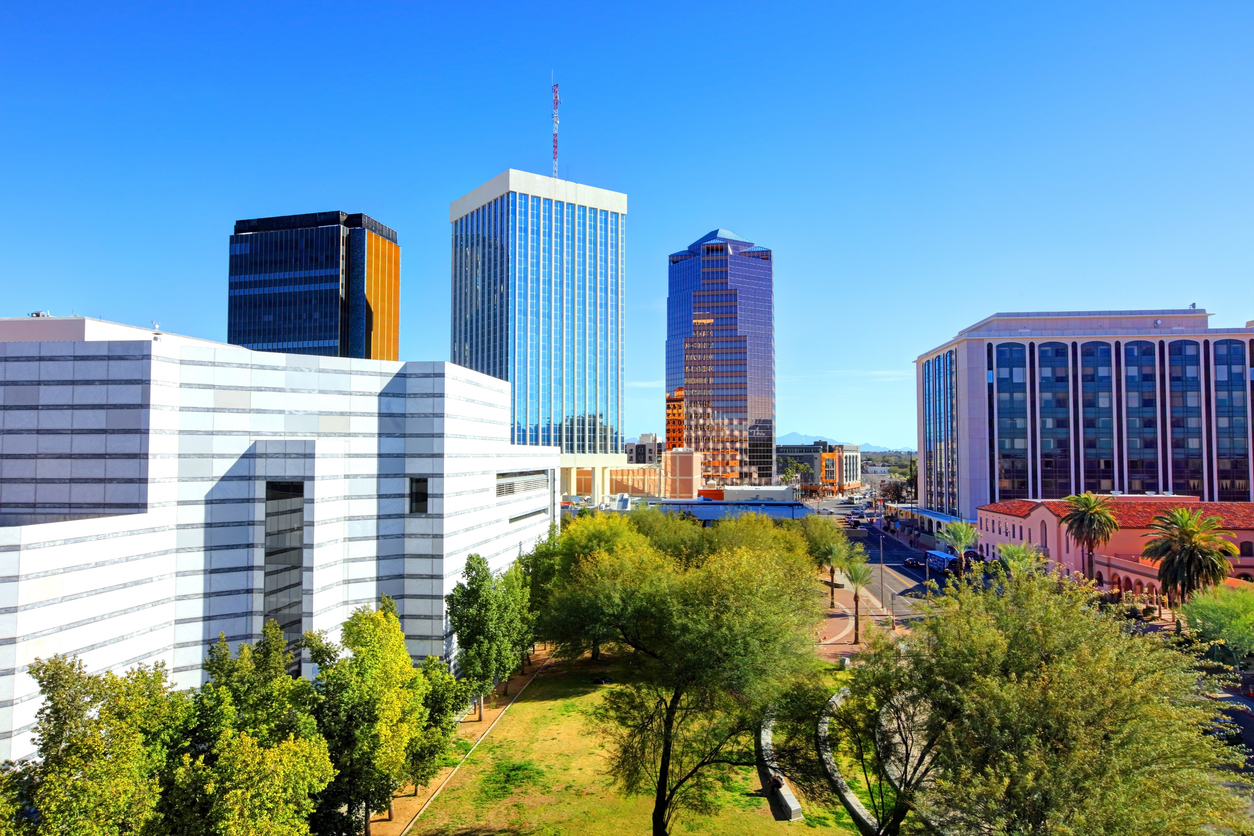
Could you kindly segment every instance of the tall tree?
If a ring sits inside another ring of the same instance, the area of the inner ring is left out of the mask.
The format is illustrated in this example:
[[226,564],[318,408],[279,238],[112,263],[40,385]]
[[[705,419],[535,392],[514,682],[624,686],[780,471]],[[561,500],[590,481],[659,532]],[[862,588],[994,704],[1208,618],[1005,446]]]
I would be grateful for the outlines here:
[[1233,767],[1241,759],[1208,733],[1219,715],[1219,707],[1205,698],[1194,659],[1173,649],[1167,639],[1128,632],[1119,619],[1097,612],[1087,587],[1063,583],[1057,574],[1023,573],[990,587],[973,580],[950,585],[900,642],[875,639],[849,680],[849,717],[838,711],[834,720],[842,751],[874,781],[893,776],[899,788],[888,806],[903,803],[945,832],[960,833],[1182,836],[1244,831],[1248,824]]
[[1119,528],[1112,512],[1110,498],[1086,492],[1082,494],[1065,497],[1063,501],[1067,510],[1061,520],[1071,539],[1084,549],[1086,556],[1085,576],[1091,579],[1096,575],[1094,555],[1095,549],[1109,541]]
[[1232,532],[1222,529],[1219,517],[1203,517],[1203,511],[1192,512],[1187,507],[1177,507],[1155,515],[1148,527],[1151,531],[1144,536],[1149,540],[1143,547],[1143,556],[1158,564],[1158,577],[1163,591],[1185,603],[1198,590],[1224,583],[1230,574],[1231,566],[1228,556],[1237,554],[1238,549],[1231,540]]
[[45,700],[37,713],[34,737],[39,762],[30,768],[29,803],[37,812],[36,834],[88,834],[104,836],[160,830],[157,809],[160,792],[159,772],[166,757],[169,733],[187,707],[187,700],[173,693],[162,666],[140,666],[124,674],[88,674],[81,659],[57,656],[33,662],[29,669]]
[[814,514],[801,518],[797,524],[806,544],[807,551],[816,566],[826,569],[829,575],[830,606],[834,608],[835,571],[851,554],[850,543],[845,533],[832,517]]
[[842,569],[854,598],[854,638],[853,643],[856,645],[860,643],[860,604],[862,591],[872,584],[874,580],[874,571],[864,562],[849,561],[844,564]]
[[961,521],[955,521],[947,524],[942,531],[938,533],[937,539],[951,547],[957,556],[959,566],[964,574],[966,567],[966,552],[977,542],[979,531],[973,524]]
[[410,742],[425,726],[427,681],[414,669],[394,603],[385,595],[377,612],[363,606],[354,611],[341,627],[341,644],[332,643],[324,633],[307,632],[304,642],[319,669],[314,684],[316,699],[314,713],[329,750],[337,775],[320,796],[310,823],[313,831],[321,836],[369,831],[369,817],[375,812],[389,809],[394,793],[410,774]]
[[408,754],[409,779],[415,787],[424,786],[438,774],[444,755],[449,748],[456,730],[459,717],[468,704],[469,692],[466,685],[455,678],[446,664],[434,657],[428,657],[419,670],[428,685],[424,699],[426,719],[423,729],[411,739]]
[[[752,736],[769,704],[797,677],[805,674],[813,663],[812,630],[821,615],[821,597],[812,580],[813,565],[800,538],[768,521],[736,521],[713,539],[736,538],[754,545],[715,549],[695,565],[686,565],[666,553],[647,547],[596,551],[580,561],[550,602],[552,607],[586,614],[596,626],[610,629],[621,685],[608,693],[596,716],[609,741],[609,776],[625,792],[653,795],[652,832],[657,836],[667,834],[678,810],[709,809],[719,769],[753,763]],[[577,624],[567,621],[569,635],[555,635],[560,655],[578,655],[584,651]],[[567,531],[576,531],[584,521],[578,519]]]
[[534,643],[534,624],[535,618],[530,605],[530,590],[522,565],[517,560],[502,575],[497,584],[503,607],[503,616],[510,646],[513,653],[513,664],[504,676],[505,688],[504,693],[508,693],[508,677],[511,672],[526,660]]
[[482,700],[500,680],[506,679],[516,664],[514,627],[509,620],[510,614],[509,606],[485,559],[475,553],[467,557],[462,579],[446,598],[449,621],[457,640],[459,672],[479,702],[480,720],[483,712]]
[[178,745],[171,748],[162,776],[161,811],[164,835],[173,836],[229,836],[243,832],[302,836],[308,832],[308,819],[314,807],[313,796],[327,787],[334,773],[326,744],[312,716],[314,693],[310,682],[287,673],[292,657],[277,622],[268,620],[256,645],[241,643],[234,658],[223,636],[211,649],[204,667],[212,679],[196,692],[179,734]]
[[1196,631],[1206,641],[1219,643],[1238,669],[1254,650],[1254,592],[1247,588],[1217,586],[1202,592],[1195,593],[1183,607],[1185,619],[1192,631]]

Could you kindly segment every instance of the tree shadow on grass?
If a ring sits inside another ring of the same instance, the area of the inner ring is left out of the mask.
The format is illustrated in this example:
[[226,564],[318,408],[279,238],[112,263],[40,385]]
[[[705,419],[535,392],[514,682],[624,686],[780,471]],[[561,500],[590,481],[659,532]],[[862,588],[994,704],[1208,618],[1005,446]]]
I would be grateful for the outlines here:
[[595,661],[586,655],[576,660],[554,661],[535,678],[519,698],[519,702],[545,702],[578,698],[611,686],[605,684],[598,684],[594,680],[612,675],[612,658],[607,656]]

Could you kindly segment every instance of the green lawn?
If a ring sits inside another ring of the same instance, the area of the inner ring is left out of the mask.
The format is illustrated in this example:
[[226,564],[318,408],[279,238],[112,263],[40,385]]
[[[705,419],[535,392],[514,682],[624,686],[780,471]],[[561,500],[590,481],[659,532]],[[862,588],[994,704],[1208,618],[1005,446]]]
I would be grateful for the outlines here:
[[[604,748],[585,722],[589,711],[606,687],[591,683],[606,668],[587,659],[578,662],[551,665],[538,676],[411,830],[412,835],[427,834],[483,836],[490,834],[534,834],[546,836],[594,834],[648,834],[652,799],[623,797],[607,786],[604,776]],[[747,769],[735,771],[724,782],[719,812],[711,817],[688,815],[678,818],[672,832],[743,836],[777,833],[855,834],[844,810],[819,809],[802,799],[806,821],[793,823],[773,821],[767,800],[755,794],[759,791],[756,771]]]

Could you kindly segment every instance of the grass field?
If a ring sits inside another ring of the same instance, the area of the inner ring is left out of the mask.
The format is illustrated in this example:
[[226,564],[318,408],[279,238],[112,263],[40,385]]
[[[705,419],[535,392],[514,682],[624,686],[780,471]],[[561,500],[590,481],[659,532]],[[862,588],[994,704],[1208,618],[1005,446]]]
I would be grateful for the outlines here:
[[[588,713],[607,687],[592,683],[606,668],[587,659],[573,663],[552,664],[537,677],[410,831],[412,835],[483,836],[490,834],[535,834],[539,836],[576,836],[580,834],[648,834],[652,799],[623,797],[607,786],[604,775],[604,749],[587,724]],[[720,811],[711,817],[688,815],[678,818],[672,832],[732,836],[779,833],[855,834],[843,810],[818,809],[802,800],[806,820],[794,823],[774,821],[767,800],[761,796],[756,772],[746,767],[726,779],[720,799]]]

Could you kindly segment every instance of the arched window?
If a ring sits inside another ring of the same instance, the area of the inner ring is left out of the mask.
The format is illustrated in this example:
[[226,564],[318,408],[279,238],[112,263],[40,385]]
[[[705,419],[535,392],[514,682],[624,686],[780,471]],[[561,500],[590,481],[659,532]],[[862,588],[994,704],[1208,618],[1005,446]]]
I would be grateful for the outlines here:
[[1254,577],[1249,573],[1243,573],[1237,577],[1240,580],[1248,582],[1254,582]]
[[1042,549],[1048,549],[1047,526],[1046,522],[1043,519],[1040,524],[1040,545]]
[[1096,585],[1100,588],[1105,586],[1105,581],[1102,573],[1099,571],[1096,576]]
[[1244,541],[1240,543],[1239,550],[1240,556],[1245,557],[1254,557],[1254,541]]

